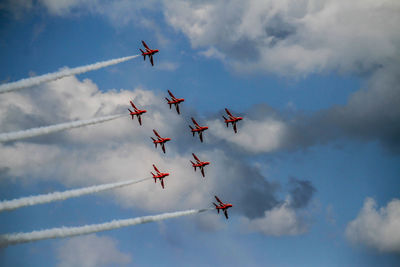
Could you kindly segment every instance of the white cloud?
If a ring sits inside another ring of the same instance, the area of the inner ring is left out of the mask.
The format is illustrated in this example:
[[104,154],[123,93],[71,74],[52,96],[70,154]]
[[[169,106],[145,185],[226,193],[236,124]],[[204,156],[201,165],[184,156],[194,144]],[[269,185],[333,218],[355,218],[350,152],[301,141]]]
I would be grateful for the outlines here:
[[[400,2],[395,0],[372,1],[358,0],[351,1],[341,0],[317,0],[285,1],[262,0],[242,1],[238,0],[228,1],[190,1],[177,0],[159,1],[155,0],[138,2],[126,0],[109,1],[103,0],[40,0],[40,5],[44,6],[50,14],[57,16],[73,16],[88,13],[104,16],[116,26],[139,23],[146,27],[155,24],[142,16],[143,10],[150,11],[163,12],[166,22],[175,29],[184,33],[189,39],[194,48],[203,49],[202,55],[217,57],[241,72],[262,71],[272,72],[282,75],[300,75],[324,71],[365,72],[394,59],[399,59],[400,34],[396,26],[400,24]],[[22,10],[29,10],[33,5],[31,1],[19,0],[13,9]],[[156,30],[157,37],[161,43],[165,43],[165,37],[159,27],[152,27]]]
[[255,153],[271,152],[281,147],[283,139],[287,130],[284,122],[272,118],[268,118],[258,121],[245,118],[237,124],[238,129],[238,133],[234,134],[231,124],[228,129],[220,120],[215,120],[208,122],[208,124],[212,130],[212,134],[222,139],[234,144],[248,152]]
[[346,236],[351,242],[363,245],[385,252],[391,252],[400,253],[400,199],[394,199],[388,203],[386,207],[382,207],[378,210],[375,200],[371,198],[367,198],[364,203],[363,207],[355,219],[348,224],[346,230]]
[[175,71],[179,66],[179,64],[175,62],[166,62],[165,61],[158,63],[156,66],[157,69],[168,71]]
[[225,59],[225,55],[219,51],[215,47],[211,47],[204,51],[201,51],[200,54],[208,58],[215,58],[220,60],[224,60]]
[[286,75],[291,74],[304,74],[326,70],[336,70],[357,72],[368,70],[397,56],[400,43],[400,35],[397,27],[400,23],[400,2],[391,0],[381,1],[374,1],[356,0],[351,2],[343,0],[326,0],[322,1],[304,0],[299,2],[287,1],[203,1],[189,2],[178,0],[164,1],[166,21],[177,30],[182,31],[189,39],[194,48],[204,48],[213,47],[228,58],[233,66],[240,71],[257,71],[262,70]]
[[117,245],[117,241],[107,236],[99,236],[94,234],[92,235],[75,237],[64,241],[60,241],[61,245],[57,249],[57,254],[58,262],[57,266],[61,267],[78,266],[86,267],[105,266],[126,266],[132,263],[131,256],[118,250]]
[[278,236],[289,235],[298,235],[303,233],[307,231],[307,227],[306,225],[294,209],[290,207],[289,203],[286,200],[282,205],[274,207],[272,210],[266,211],[264,217],[251,220],[247,219],[244,219],[245,225],[246,223],[249,230],[261,232],[266,235]]

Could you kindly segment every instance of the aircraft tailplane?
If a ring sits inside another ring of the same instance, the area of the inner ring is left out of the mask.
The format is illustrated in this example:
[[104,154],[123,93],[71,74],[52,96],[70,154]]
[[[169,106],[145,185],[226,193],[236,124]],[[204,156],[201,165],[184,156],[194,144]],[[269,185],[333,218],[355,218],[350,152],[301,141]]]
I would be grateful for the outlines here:
[[225,116],[221,116],[224,118],[226,125],[227,128],[229,124],[227,121],[228,121],[228,120]]
[[140,50],[142,53],[144,60],[145,62],[146,55],[143,53],[145,53],[141,48]]
[[[132,114],[130,114],[132,118],[132,121],[134,119],[134,115]],[[133,113],[129,108],[128,109],[130,113]]]
[[[216,208],[218,207],[218,205],[214,203],[213,203]],[[217,209],[218,215],[219,213],[219,211],[221,210]]]
[[156,148],[157,148],[157,144],[155,139],[153,137],[149,137],[153,140],[153,144],[154,143]]
[[189,126],[192,131],[193,137],[195,136],[195,132],[192,130],[194,130],[192,126],[189,125]]

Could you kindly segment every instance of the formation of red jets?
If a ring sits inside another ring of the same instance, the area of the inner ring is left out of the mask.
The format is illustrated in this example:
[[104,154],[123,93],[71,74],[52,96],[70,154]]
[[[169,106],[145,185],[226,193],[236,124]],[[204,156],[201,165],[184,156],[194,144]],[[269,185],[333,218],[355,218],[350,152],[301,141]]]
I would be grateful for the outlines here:
[[[201,142],[203,142],[203,132],[209,128],[206,126],[200,126],[193,117],[191,119],[194,125],[194,126],[189,125],[191,132],[193,136],[197,133]],[[205,177],[205,173],[204,168],[211,163],[207,161],[201,161],[193,152],[192,154],[195,161],[194,163],[191,159],[190,161],[195,172],[197,168],[199,168],[202,176]],[[170,90],[168,90],[168,93],[171,98],[165,97],[171,110],[173,104],[176,110],[179,115],[180,113],[179,103],[180,104],[186,100],[183,98],[176,98]],[[223,117],[227,127],[232,124],[234,132],[237,133],[237,122],[243,119],[242,117],[237,117],[233,116],[231,112],[226,108],[224,108],[229,118]],[[153,130],[156,138],[150,137],[154,144],[157,149],[157,145],[161,146],[163,152],[166,153],[165,143],[171,140],[171,138],[161,137],[159,133],[154,129]],[[147,55],[153,67],[154,63],[153,55],[160,51],[157,49],[150,49],[146,43],[142,41],[145,51],[141,49],[140,50],[145,61]],[[165,188],[164,180],[170,173],[164,173],[159,171],[157,167],[153,163],[153,167],[156,173],[151,172],[155,183],[159,180],[163,189]],[[218,213],[222,210],[227,220],[228,218],[227,209],[233,206],[232,204],[228,203],[223,203],[216,195],[215,198],[219,204],[213,203]],[[142,110],[136,107],[134,103],[131,100],[130,103],[134,111],[128,109],[133,120],[135,116],[137,117],[140,125],[142,125],[141,115],[147,112],[146,110]]]

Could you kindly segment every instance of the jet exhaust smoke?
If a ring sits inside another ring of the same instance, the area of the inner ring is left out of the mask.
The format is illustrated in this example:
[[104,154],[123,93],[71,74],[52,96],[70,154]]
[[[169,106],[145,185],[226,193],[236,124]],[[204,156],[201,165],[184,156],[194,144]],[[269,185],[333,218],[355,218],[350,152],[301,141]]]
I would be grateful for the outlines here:
[[53,125],[30,129],[16,132],[6,133],[0,133],[0,142],[6,142],[19,140],[32,137],[44,135],[61,131],[69,129],[81,127],[100,123],[116,119],[127,115],[125,114],[119,114],[117,115],[113,115],[96,118],[89,119],[85,120],[81,120],[70,122]]
[[210,208],[205,209],[195,209],[168,213],[164,213],[159,215],[147,216],[135,218],[119,220],[114,220],[110,222],[99,224],[88,225],[77,227],[67,227],[55,228],[25,233],[17,233],[0,235],[0,246],[4,247],[5,246],[47,239],[62,238],[93,233],[97,232],[110,230],[130,226],[163,220],[183,216],[196,214],[210,210]]
[[64,200],[69,198],[78,197],[83,195],[95,193],[103,191],[126,186],[138,183],[152,178],[150,177],[142,179],[138,180],[131,180],[113,183],[104,184],[98,185],[82,188],[70,190],[62,192],[56,192],[34,196],[24,197],[17,199],[2,201],[0,203],[0,212],[8,210],[12,210],[27,206],[47,203],[55,201]]
[[84,66],[74,68],[70,69],[69,68],[61,70],[57,72],[50,73],[39,76],[28,78],[22,79],[18,81],[4,84],[0,85],[0,94],[17,90],[37,85],[47,82],[59,79],[65,77],[83,73],[94,70],[121,63],[130,60],[141,55],[134,55],[132,56],[124,57],[96,63]]

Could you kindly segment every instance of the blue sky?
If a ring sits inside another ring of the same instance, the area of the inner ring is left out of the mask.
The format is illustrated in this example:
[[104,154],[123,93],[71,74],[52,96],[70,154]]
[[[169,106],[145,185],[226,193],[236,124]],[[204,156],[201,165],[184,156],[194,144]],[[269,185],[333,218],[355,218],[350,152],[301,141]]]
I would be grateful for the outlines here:
[[[126,112],[130,98],[149,111],[142,127],[128,117],[98,125],[0,145],[0,198],[10,199],[120,180],[147,177],[153,163],[171,173],[164,191],[150,181],[122,189],[0,213],[1,233],[22,232],[64,226],[76,226],[186,209],[209,207],[215,194],[234,204],[228,221],[214,212],[72,238],[49,240],[1,248],[0,265],[7,266],[138,266],[199,266],[204,265],[241,266],[397,266],[400,260],[399,147],[399,52],[400,37],[394,25],[400,20],[398,3],[386,0],[380,8],[360,0],[351,4],[326,0],[317,5],[305,0],[306,9],[286,2],[252,1],[246,4],[236,1],[225,4],[203,1],[192,4],[176,1],[137,3],[125,1],[42,1],[3,2],[0,6],[0,81],[7,82],[55,71],[65,66],[74,67],[136,54],[142,40],[161,51],[155,56],[155,67],[139,58],[113,66],[11,93],[0,95],[0,133],[74,120]],[[210,126],[203,144],[192,138],[187,126],[191,116]],[[237,135],[223,125],[221,116],[225,107],[244,117]],[[172,138],[165,155],[154,149],[149,140],[153,128]],[[181,117],[173,113],[163,101],[168,88],[184,99]],[[192,152],[211,162],[204,179],[194,172],[188,163]],[[367,199],[375,201],[376,206],[370,209]]]

